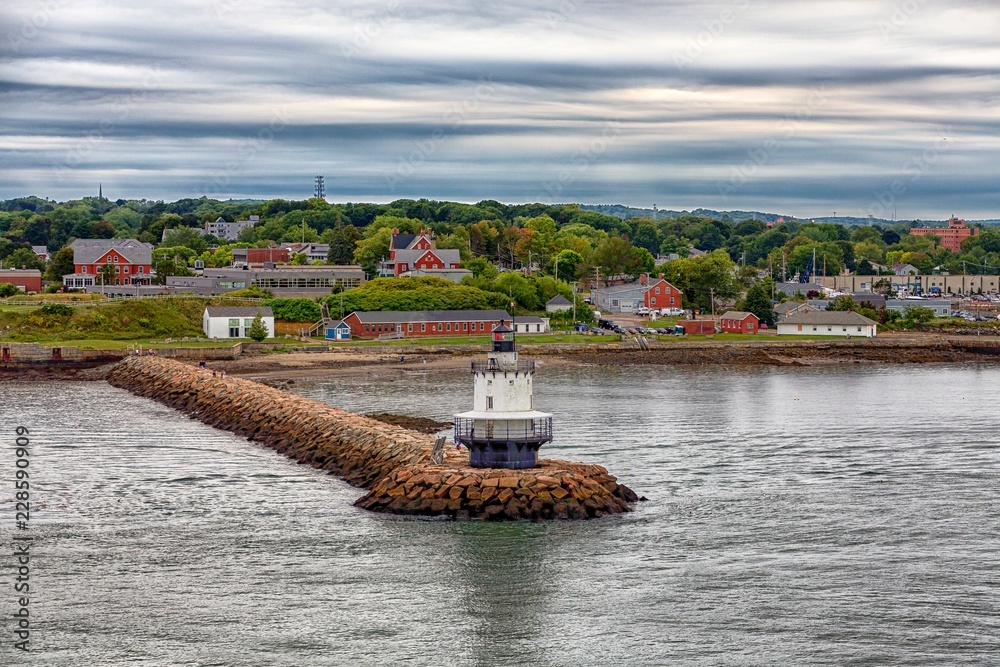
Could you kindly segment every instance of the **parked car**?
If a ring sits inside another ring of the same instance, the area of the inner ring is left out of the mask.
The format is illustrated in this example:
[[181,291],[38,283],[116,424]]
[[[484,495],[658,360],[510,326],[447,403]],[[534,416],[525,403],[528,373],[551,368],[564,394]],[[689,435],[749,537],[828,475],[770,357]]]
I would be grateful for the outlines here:
[[671,317],[678,316],[682,316],[685,312],[679,308],[667,308],[660,311],[661,315]]

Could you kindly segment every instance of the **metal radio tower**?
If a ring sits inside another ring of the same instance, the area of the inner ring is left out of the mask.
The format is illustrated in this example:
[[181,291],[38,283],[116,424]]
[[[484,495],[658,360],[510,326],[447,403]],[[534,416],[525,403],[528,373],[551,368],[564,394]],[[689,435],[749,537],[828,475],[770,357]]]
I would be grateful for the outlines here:
[[316,175],[315,178],[315,198],[325,198],[325,190],[324,175]]

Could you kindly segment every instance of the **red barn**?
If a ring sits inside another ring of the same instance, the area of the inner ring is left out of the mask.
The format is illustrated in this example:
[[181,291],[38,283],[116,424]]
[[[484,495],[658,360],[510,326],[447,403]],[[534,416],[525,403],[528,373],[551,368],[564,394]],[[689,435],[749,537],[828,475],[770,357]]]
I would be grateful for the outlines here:
[[740,311],[728,311],[721,316],[720,325],[723,332],[745,334],[756,334],[759,330],[759,318],[752,313]]
[[352,338],[394,338],[430,336],[457,336],[488,335],[494,327],[505,321],[510,322],[511,316],[504,310],[450,310],[446,311],[356,311],[344,318],[343,323],[350,327]]

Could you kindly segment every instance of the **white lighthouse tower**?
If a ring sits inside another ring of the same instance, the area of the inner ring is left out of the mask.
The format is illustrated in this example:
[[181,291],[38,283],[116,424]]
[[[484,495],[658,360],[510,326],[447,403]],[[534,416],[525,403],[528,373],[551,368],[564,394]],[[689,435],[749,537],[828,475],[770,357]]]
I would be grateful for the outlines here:
[[514,331],[502,322],[492,332],[492,347],[486,361],[471,362],[474,379],[474,407],[472,411],[456,414],[454,418],[454,441],[469,448],[471,466],[519,469],[536,467],[539,446],[552,440],[552,415],[534,410],[532,382],[535,362],[519,360],[514,340]]

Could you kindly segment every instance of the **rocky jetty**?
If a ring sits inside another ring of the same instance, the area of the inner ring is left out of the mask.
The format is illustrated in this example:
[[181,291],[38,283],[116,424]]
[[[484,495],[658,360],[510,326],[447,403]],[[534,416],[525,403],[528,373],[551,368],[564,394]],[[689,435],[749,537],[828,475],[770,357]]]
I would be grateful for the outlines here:
[[209,425],[247,437],[300,462],[335,473],[353,485],[370,489],[355,505],[371,510],[404,515],[443,516],[458,519],[516,520],[521,519],[583,519],[630,511],[629,503],[638,497],[601,466],[542,459],[539,467],[523,470],[475,469],[468,466],[468,452],[445,449],[442,464],[431,464],[434,437],[358,415],[246,379],[215,376],[211,371],[159,357],[127,357],[107,374],[108,383],[173,407]]

